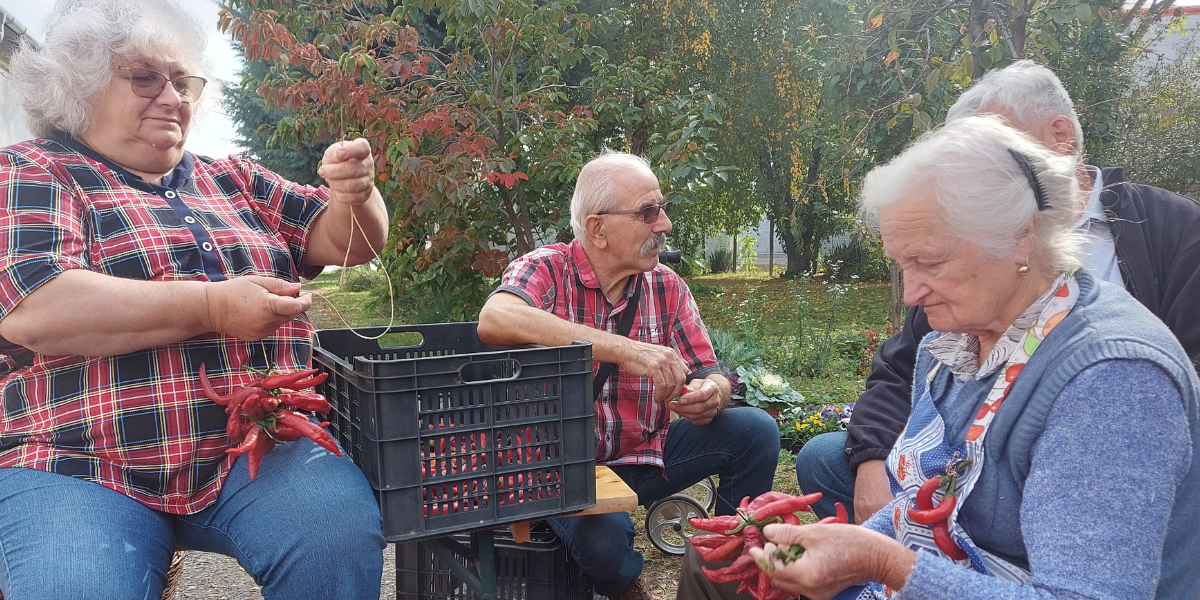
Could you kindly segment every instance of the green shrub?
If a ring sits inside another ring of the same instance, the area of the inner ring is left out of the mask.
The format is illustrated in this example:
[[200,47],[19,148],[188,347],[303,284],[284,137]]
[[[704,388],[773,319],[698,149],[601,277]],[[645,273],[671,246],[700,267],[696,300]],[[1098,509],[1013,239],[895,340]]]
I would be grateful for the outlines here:
[[735,334],[715,327],[709,329],[709,336],[718,359],[728,368],[735,371],[740,367],[753,365],[757,361],[761,360],[763,351],[760,347],[746,340],[741,339]]
[[754,273],[757,269],[757,261],[758,255],[755,248],[756,240],[752,235],[748,235],[738,236],[738,250],[737,263],[739,271]]
[[872,238],[856,233],[844,244],[832,247],[822,258],[828,274],[837,281],[849,281],[853,279],[868,281],[882,281],[888,279],[890,272],[889,265],[881,244],[876,238]]
[[733,270],[734,262],[734,258],[731,250],[727,248],[721,248],[714,251],[708,255],[708,264],[710,272],[714,274],[728,272]]

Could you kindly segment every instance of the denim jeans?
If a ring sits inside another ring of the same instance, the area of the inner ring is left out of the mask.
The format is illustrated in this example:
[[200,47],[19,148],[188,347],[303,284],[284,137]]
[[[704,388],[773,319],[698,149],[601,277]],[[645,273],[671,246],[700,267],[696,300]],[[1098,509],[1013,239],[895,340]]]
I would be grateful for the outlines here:
[[[771,490],[779,454],[779,433],[774,419],[760,409],[744,407],[722,411],[709,425],[694,425],[685,419],[676,419],[669,427],[664,450],[665,471],[651,465],[620,465],[610,467],[637,493],[639,502],[644,507],[690,486],[710,475],[719,475],[716,514],[732,514],[743,496],[754,497]],[[640,576],[644,557],[634,549],[635,528],[627,513],[606,514],[550,519],[549,523],[571,552],[573,558],[594,581],[596,592],[602,595],[612,595],[622,590]]]
[[233,556],[260,586],[266,599],[379,599],[383,564],[381,516],[370,485],[348,457],[337,457],[305,439],[278,446],[264,457],[255,481],[249,481],[246,456],[238,457],[215,503],[192,515],[174,515],[151,509],[120,493],[82,479],[26,468],[0,468],[0,587],[6,600],[65,599],[160,600],[168,568],[175,546]]
[[850,468],[844,449],[848,433],[843,431],[820,434],[807,442],[796,456],[796,467],[799,486],[803,493],[821,492],[824,496],[812,507],[815,514],[821,518],[835,515],[834,502],[842,502],[848,511],[851,522],[854,523],[853,501],[855,481],[855,474]]

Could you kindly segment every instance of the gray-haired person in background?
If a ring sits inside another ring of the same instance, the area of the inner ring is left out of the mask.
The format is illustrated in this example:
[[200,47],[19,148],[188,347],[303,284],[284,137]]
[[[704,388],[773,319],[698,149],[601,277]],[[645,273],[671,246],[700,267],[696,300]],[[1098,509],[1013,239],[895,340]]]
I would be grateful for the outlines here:
[[[1084,241],[1082,264],[1096,278],[1121,285],[1167,325],[1188,354],[1194,368],[1200,363],[1200,320],[1193,315],[1200,304],[1200,205],[1195,200],[1166,190],[1124,181],[1123,169],[1087,166],[1080,160],[1078,173],[1080,214],[1074,228],[1088,234]],[[824,434],[809,441],[797,456],[796,467],[800,488],[806,492],[822,491],[824,498],[813,508],[820,516],[832,515],[834,501],[846,504],[855,522],[862,523],[893,499],[883,463],[909,418],[916,356],[920,340],[932,330],[923,309],[911,307],[902,330],[884,343],[875,355],[864,393],[860,396],[846,432]],[[1058,77],[1047,68],[1026,59],[990,72],[964,93],[950,109],[947,123],[969,115],[994,114],[1059,154],[1083,157],[1082,131],[1074,105]],[[735,597],[732,592],[709,584],[700,573],[698,556],[691,552],[686,558],[679,598]]]

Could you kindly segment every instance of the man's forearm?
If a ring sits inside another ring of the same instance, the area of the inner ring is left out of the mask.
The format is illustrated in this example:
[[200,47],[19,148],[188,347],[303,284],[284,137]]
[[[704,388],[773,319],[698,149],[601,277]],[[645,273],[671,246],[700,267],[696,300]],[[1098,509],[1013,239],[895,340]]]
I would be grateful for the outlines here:
[[205,283],[192,281],[156,282],[123,279],[83,270],[68,270],[43,285],[23,300],[0,321],[0,337],[40,354],[104,356],[121,354],[183,340],[206,332],[207,306]]
[[482,341],[495,345],[541,344],[547,346],[557,346],[568,345],[575,340],[591,342],[594,362],[609,362],[619,365],[624,359],[624,348],[629,343],[629,339],[583,325],[569,322],[550,313],[530,306],[516,295],[506,293],[507,299],[498,294],[488,301],[479,316],[478,335]]

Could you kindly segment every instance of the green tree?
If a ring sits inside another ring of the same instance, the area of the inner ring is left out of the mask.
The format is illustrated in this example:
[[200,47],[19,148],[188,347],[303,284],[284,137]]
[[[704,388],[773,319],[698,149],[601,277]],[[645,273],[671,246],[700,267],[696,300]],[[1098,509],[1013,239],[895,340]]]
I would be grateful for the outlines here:
[[[333,139],[361,135],[375,146],[380,190],[395,202],[394,232],[383,255],[387,268],[407,287],[431,286],[452,305],[450,318],[472,317],[494,278],[512,256],[529,251],[544,241],[564,237],[571,186],[580,166],[603,145],[629,148],[629,123],[595,108],[636,93],[635,83],[657,79],[662,66],[647,64],[608,65],[604,51],[589,41],[605,22],[576,11],[573,1],[498,0],[462,3],[448,0],[417,0],[399,3],[317,0],[300,6],[283,0],[227,0],[222,22],[245,47],[250,58],[272,64],[257,91],[269,105],[291,113],[277,122],[269,142],[286,146],[310,139]],[[669,187],[714,179],[720,173],[708,162],[715,148],[706,128],[717,99],[698,90],[692,95],[663,99],[643,109],[651,127],[645,144]],[[435,47],[425,44],[415,25],[433,20],[444,34]],[[579,85],[568,85],[565,75],[584,69],[591,73]]]

